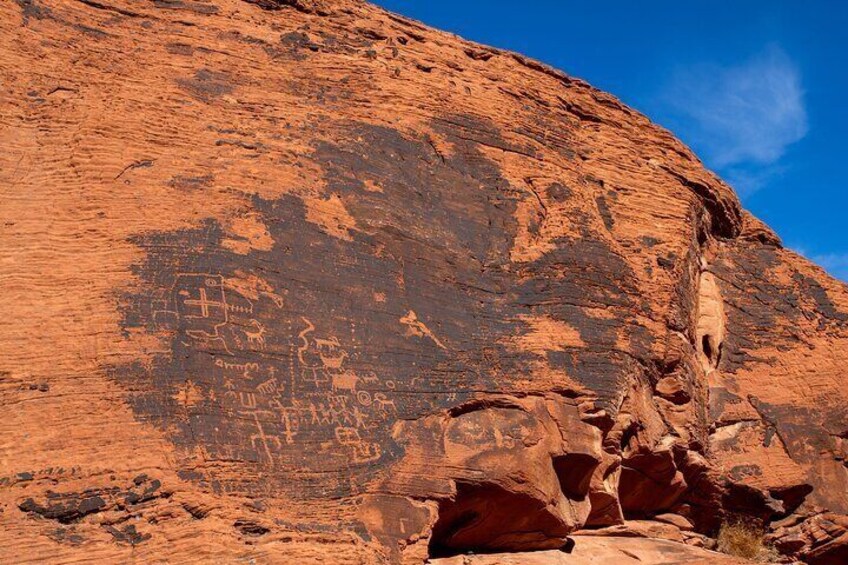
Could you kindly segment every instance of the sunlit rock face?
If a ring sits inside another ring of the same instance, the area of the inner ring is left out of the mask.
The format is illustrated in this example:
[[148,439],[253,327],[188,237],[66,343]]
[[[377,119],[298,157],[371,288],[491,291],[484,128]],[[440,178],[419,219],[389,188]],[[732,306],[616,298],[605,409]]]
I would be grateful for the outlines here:
[[[4,190],[0,254],[6,324],[0,326],[0,401],[6,409],[0,454],[0,554],[8,561],[74,562],[84,560],[418,563],[475,552],[557,562],[618,552],[667,563],[717,558],[693,546],[708,547],[722,521],[741,518],[765,527],[780,552],[816,563],[840,562],[848,544],[845,367],[848,363],[848,289],[782,246],[773,232],[740,208],[736,195],[675,138],[605,93],[522,56],[476,45],[353,0],[241,1],[17,0],[0,5],[0,180]],[[622,535],[663,540],[620,541]]]

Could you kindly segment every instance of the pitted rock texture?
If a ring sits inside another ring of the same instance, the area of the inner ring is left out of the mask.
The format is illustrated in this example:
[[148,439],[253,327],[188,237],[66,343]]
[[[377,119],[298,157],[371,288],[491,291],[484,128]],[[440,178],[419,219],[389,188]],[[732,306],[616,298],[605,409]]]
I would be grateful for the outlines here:
[[742,209],[734,192],[670,134],[600,90],[519,55],[476,45],[354,0],[6,0],[0,4],[0,187],[0,280],[4,323],[0,328],[0,403],[6,410],[0,429],[0,556],[7,562],[98,562],[417,563],[475,552],[560,563],[591,555],[676,562],[720,559],[706,550],[723,521],[742,518],[764,527],[785,556],[832,564],[845,557],[848,490],[845,368],[848,363],[848,288],[782,246],[773,232]]

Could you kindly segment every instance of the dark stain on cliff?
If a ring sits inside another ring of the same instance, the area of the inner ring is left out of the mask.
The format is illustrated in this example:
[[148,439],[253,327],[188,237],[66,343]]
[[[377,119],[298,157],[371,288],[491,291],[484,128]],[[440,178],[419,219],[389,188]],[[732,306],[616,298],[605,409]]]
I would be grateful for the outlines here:
[[44,500],[38,501],[33,498],[27,498],[18,505],[19,510],[64,524],[74,524],[89,515],[118,509],[130,511],[138,504],[156,499],[169,497],[170,493],[161,491],[161,482],[157,480],[149,480],[145,478],[125,488],[117,486],[93,487],[81,492],[60,492],[46,491]]
[[39,504],[33,498],[28,498],[19,505],[19,509],[25,512],[39,515],[47,519],[54,520],[64,524],[72,523],[90,514],[102,511],[107,505],[106,501],[98,494],[74,494],[58,497],[44,504]]
[[189,2],[181,0],[153,0],[153,4],[156,8],[165,9],[183,10],[205,15],[217,14],[219,10],[217,6],[210,4],[198,2]]
[[28,25],[31,18],[41,20],[52,16],[51,11],[47,8],[43,7],[40,2],[33,0],[15,0],[19,7],[20,8],[24,26]]
[[848,313],[840,311],[830,299],[825,289],[814,279],[794,270],[788,273],[782,272],[781,250],[771,245],[757,244],[747,241],[734,241],[726,244],[714,267],[715,274],[719,277],[723,296],[728,307],[728,336],[724,343],[720,370],[733,373],[753,363],[770,363],[756,351],[768,347],[775,347],[779,350],[786,351],[799,346],[806,346],[806,336],[799,327],[811,323],[819,331],[844,327],[848,324]]
[[[502,140],[493,124],[465,116],[433,121],[433,129],[454,147],[448,156],[439,154],[427,137],[406,135],[389,128],[350,122],[326,132],[331,141],[317,143],[312,158],[324,169],[327,185],[321,198],[339,198],[356,223],[348,241],[333,237],[308,220],[304,201],[291,195],[269,200],[253,197],[250,208],[261,218],[274,242],[272,250],[238,254],[222,246],[227,234],[214,219],[195,229],[142,235],[133,241],[147,252],[145,261],[134,268],[142,287],[123,298],[124,327],[142,329],[167,339],[169,353],[155,355],[150,364],[116,367],[112,375],[127,387],[135,415],[158,426],[187,453],[202,448],[208,460],[241,461],[243,472],[238,479],[203,476],[195,479],[215,490],[256,493],[283,489],[294,498],[351,495],[402,452],[391,436],[391,423],[444,410],[486,390],[509,391],[532,370],[535,355],[502,344],[529,329],[520,317],[533,313],[564,320],[576,327],[593,350],[552,353],[548,361],[610,400],[622,382],[641,370],[652,340],[643,326],[627,322],[632,313],[647,313],[627,263],[602,241],[590,239],[561,240],[557,248],[532,264],[515,267],[509,258],[516,230],[516,202],[528,194],[512,188],[479,145],[525,150]],[[613,321],[587,315],[588,308],[611,308],[622,314]],[[633,351],[608,352],[622,331],[627,335]],[[245,275],[260,277],[260,285],[245,292]]]
[[[170,354],[155,356],[151,366],[116,367],[113,376],[131,387],[130,400],[137,415],[161,427],[178,447],[204,449],[208,458],[244,462],[246,471],[238,485],[209,481],[212,488],[249,490],[271,487],[259,471],[270,467],[292,496],[344,496],[401,453],[390,436],[391,423],[444,409],[480,390],[492,390],[499,375],[524,362],[497,345],[499,337],[517,333],[516,308],[508,309],[508,259],[514,225],[514,200],[495,165],[486,160],[471,141],[456,139],[458,152],[444,163],[425,139],[409,139],[389,129],[350,123],[338,142],[317,145],[314,158],[326,169],[329,195],[339,196],[358,223],[351,242],[337,239],[306,219],[305,202],[291,195],[272,200],[253,198],[251,208],[261,217],[275,243],[272,250],[239,255],[221,246],[226,234],[213,219],[197,229],[146,235],[134,240],[148,255],[135,270],[144,283],[141,292],[124,297],[125,325],[168,337]],[[264,286],[255,294],[239,289],[241,272],[261,277]],[[369,192],[360,179],[379,181],[382,192]]]
[[234,88],[231,77],[228,73],[206,69],[197,70],[192,78],[188,78],[176,79],[177,84],[184,90],[188,92],[193,97],[205,103],[209,103],[215,99],[233,92]]
[[604,195],[599,195],[595,198],[599,213],[605,226],[608,230],[612,230],[615,222]]

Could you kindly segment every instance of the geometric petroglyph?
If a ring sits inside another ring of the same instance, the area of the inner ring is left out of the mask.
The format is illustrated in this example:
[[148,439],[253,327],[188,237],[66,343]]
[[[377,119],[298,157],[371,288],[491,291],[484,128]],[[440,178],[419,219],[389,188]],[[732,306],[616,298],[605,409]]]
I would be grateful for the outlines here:
[[335,437],[339,444],[350,449],[351,457],[352,461],[356,463],[363,463],[378,460],[381,455],[380,446],[376,443],[363,440],[358,429],[354,427],[337,427],[335,430]]
[[185,335],[199,342],[201,346],[216,347],[232,354],[230,347],[222,333],[222,329],[228,322],[228,304],[222,275],[204,273],[179,273],[176,278],[167,298],[154,300],[152,305],[154,326],[158,330],[170,330],[181,329]]
[[[276,466],[299,439],[317,443],[326,454],[346,456],[350,463],[366,464],[379,460],[384,453],[375,436],[383,433],[385,423],[398,415],[395,401],[387,395],[394,389],[394,382],[382,382],[374,372],[358,372],[351,368],[351,354],[337,336],[322,333],[308,318],[300,316],[287,323],[279,323],[282,299],[275,289],[266,284],[260,289],[247,288],[237,279],[227,279],[216,273],[179,273],[170,287],[152,301],[152,320],[156,331],[168,331],[187,338],[182,344],[193,360],[184,369],[200,389],[196,395],[218,404],[237,419],[218,425],[234,435],[226,445],[205,445],[215,457],[234,457],[241,444],[252,450],[251,459],[271,467]],[[426,330],[421,332],[436,341]],[[267,298],[274,308],[268,309]]]
[[182,274],[177,277],[177,310],[181,318],[189,322],[191,327],[185,329],[188,335],[200,337],[218,337],[220,327],[227,323],[227,306],[223,280],[220,275],[197,274]]

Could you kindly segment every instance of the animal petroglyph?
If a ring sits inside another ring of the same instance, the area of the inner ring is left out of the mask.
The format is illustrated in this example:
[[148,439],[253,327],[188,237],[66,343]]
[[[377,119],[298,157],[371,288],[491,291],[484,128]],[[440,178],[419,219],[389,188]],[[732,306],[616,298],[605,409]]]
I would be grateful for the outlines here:
[[447,349],[443,344],[423,322],[418,319],[416,313],[410,309],[409,312],[404,316],[400,318],[400,322],[407,327],[407,335],[410,335],[418,337],[427,337],[433,341],[436,345],[442,349]]
[[307,327],[297,335],[301,343],[297,350],[297,356],[304,379],[316,385],[325,385],[329,384],[335,388],[336,383],[342,388],[356,386],[354,381],[351,385],[352,376],[344,376],[343,366],[348,356],[347,351],[341,347],[339,340],[335,337],[323,338],[314,336],[315,327],[307,318],[301,318]]
[[341,370],[343,364],[348,355],[341,347],[337,338],[333,337],[329,339],[315,339],[315,344],[323,367],[331,371],[336,371]]
[[350,371],[346,371],[342,373],[333,374],[332,379],[332,389],[335,391],[348,391],[352,392],[355,391],[359,378],[356,374]]
[[255,329],[251,330],[244,329],[244,332],[248,340],[248,344],[255,346],[260,349],[265,349],[265,339],[266,327],[256,320],[252,319],[249,324]]

